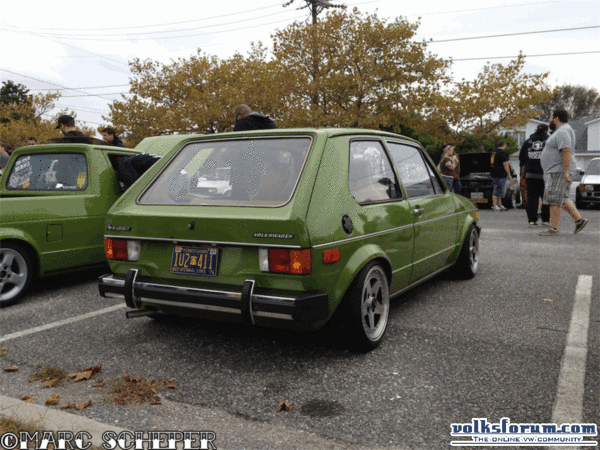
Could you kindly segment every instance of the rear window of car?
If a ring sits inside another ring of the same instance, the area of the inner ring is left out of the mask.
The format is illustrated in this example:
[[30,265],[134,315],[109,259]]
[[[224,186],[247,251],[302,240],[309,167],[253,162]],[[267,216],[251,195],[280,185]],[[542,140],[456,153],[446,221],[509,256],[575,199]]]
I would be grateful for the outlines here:
[[87,162],[85,155],[76,153],[50,153],[46,154],[35,154],[19,156],[12,167],[7,183],[7,189],[12,190],[35,191],[81,191],[86,189],[88,184]]
[[139,204],[158,205],[176,205],[180,204],[230,206],[282,206],[290,200],[307,157],[312,141],[310,137],[283,137],[281,138],[259,138],[220,140],[190,143],[179,151],[151,183],[139,198]]

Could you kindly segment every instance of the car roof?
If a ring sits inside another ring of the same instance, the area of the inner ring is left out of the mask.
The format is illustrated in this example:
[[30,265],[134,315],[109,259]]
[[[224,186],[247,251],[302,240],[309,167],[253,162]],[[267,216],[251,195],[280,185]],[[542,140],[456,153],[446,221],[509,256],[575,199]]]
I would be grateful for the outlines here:
[[359,135],[363,136],[368,135],[406,140],[411,142],[418,143],[418,141],[400,134],[389,132],[376,130],[353,128],[284,128],[282,129],[256,130],[240,132],[227,132],[211,134],[182,134],[147,137],[138,144],[135,149],[142,152],[163,154],[178,144],[197,139],[205,140],[239,138],[250,136],[274,136],[304,135],[333,137],[349,135]]

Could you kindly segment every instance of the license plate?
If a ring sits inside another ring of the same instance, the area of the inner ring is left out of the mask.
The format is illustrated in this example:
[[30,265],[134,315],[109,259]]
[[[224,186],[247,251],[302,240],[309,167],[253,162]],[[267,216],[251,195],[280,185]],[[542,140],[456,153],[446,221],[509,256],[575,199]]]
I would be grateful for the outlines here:
[[488,199],[480,198],[472,198],[472,201],[475,203],[488,203]]
[[472,192],[470,196],[472,200],[473,199],[483,199],[483,192]]
[[173,250],[170,272],[178,274],[196,275],[203,276],[217,276],[218,248],[207,248],[189,247],[175,246]]

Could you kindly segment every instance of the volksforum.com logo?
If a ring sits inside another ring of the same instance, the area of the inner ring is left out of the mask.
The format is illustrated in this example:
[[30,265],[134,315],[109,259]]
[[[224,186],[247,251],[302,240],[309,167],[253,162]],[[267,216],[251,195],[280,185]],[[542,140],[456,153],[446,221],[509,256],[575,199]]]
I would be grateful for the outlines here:
[[469,423],[451,423],[452,437],[470,437],[472,440],[463,440],[451,441],[451,446],[564,446],[598,446],[597,441],[585,441],[583,438],[597,436],[597,424],[563,424],[559,426],[555,424],[543,424],[519,423],[511,424],[509,418],[502,418],[499,423],[489,423],[486,418],[475,418]]

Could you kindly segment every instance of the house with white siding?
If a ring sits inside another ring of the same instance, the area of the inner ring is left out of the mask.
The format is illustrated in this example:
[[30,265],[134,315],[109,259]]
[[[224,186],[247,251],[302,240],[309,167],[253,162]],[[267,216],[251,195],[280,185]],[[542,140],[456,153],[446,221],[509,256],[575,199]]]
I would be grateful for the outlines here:
[[600,152],[600,118],[598,118],[585,123],[587,130],[587,151],[596,152]]
[[525,125],[509,130],[501,130],[499,134],[506,134],[516,140],[519,147],[520,148],[523,144],[536,130],[538,125],[542,124],[549,125],[549,122],[542,121],[535,119],[530,119]]

